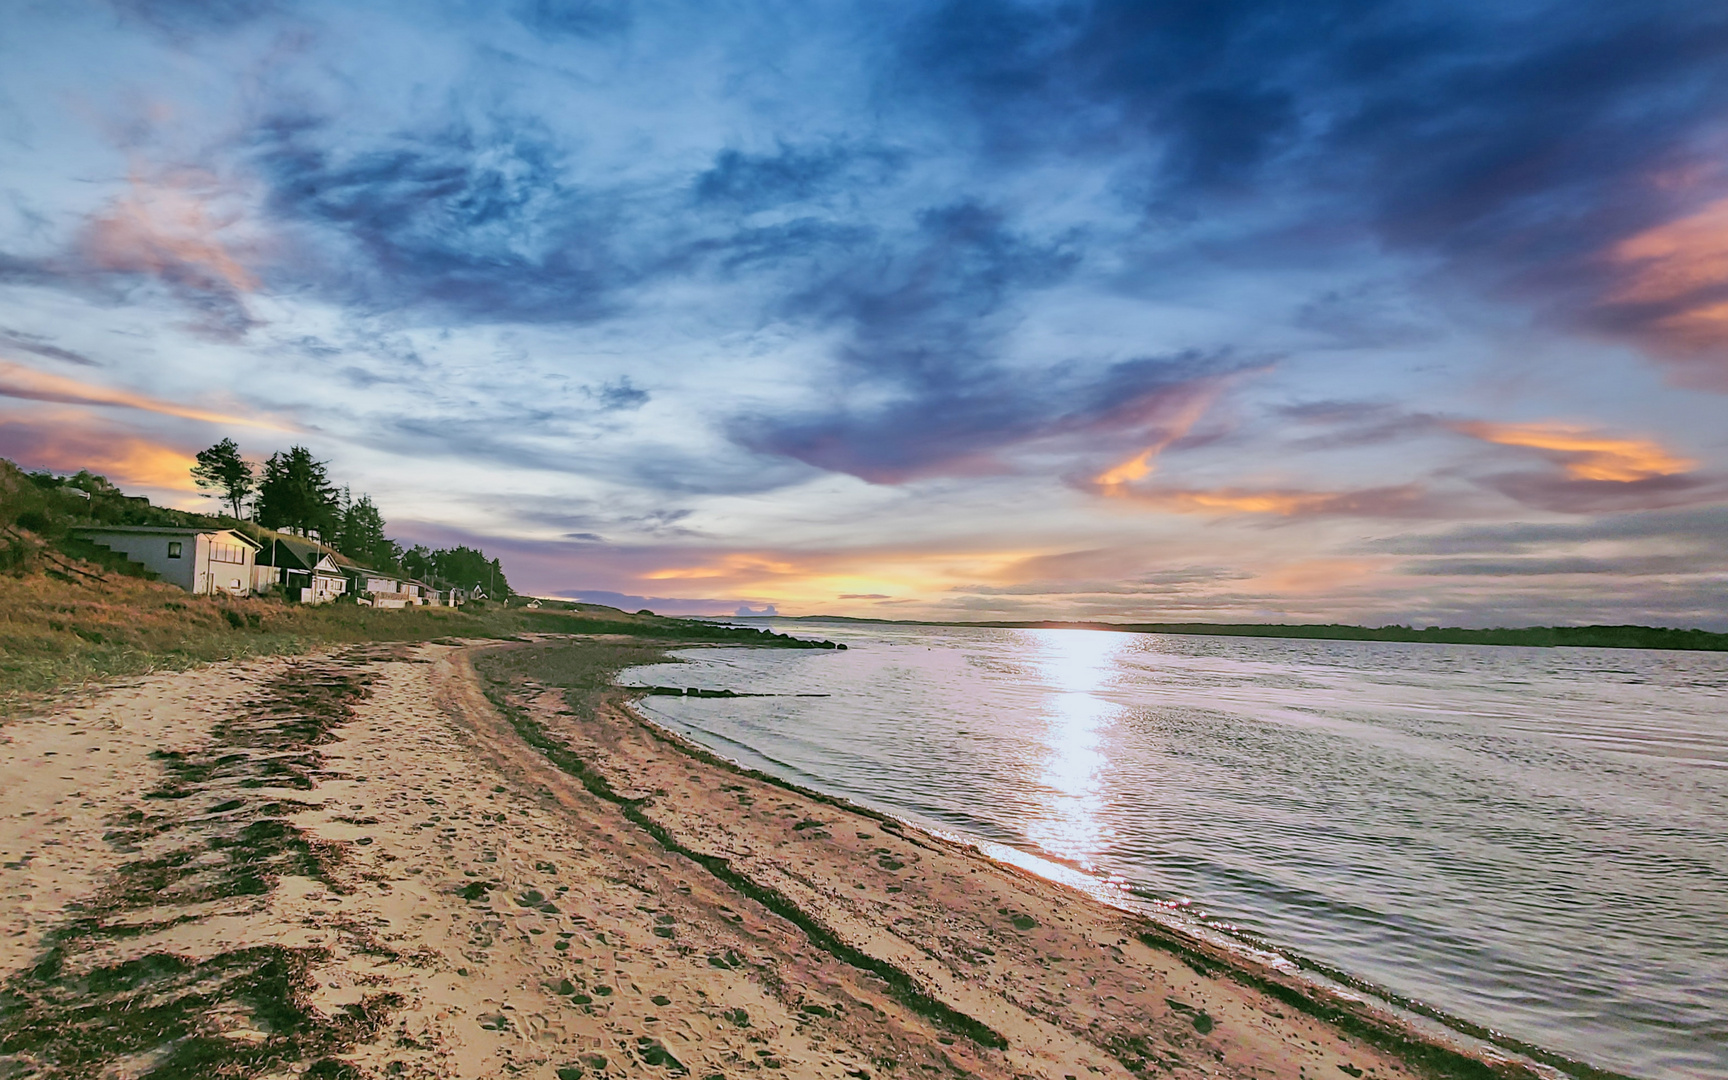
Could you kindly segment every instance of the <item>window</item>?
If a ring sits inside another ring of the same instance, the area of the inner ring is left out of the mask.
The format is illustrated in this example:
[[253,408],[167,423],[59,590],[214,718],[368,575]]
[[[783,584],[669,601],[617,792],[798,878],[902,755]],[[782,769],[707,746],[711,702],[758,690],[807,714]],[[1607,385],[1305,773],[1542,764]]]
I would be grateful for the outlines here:
[[168,541],[168,558],[174,559],[178,559],[182,557],[183,545],[181,541]]

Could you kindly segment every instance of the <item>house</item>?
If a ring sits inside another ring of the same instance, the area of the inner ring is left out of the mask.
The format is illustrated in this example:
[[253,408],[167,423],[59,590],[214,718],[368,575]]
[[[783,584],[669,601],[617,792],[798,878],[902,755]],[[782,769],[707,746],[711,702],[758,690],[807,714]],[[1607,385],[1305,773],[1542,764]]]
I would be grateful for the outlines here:
[[275,537],[263,545],[257,556],[257,587],[261,589],[280,584],[290,596],[306,603],[320,603],[334,600],[348,591],[348,580],[336,558],[335,553],[314,541],[293,537]]
[[397,608],[426,605],[433,602],[431,589],[424,583],[394,572],[375,570],[348,562],[343,568],[349,579],[351,591],[371,606],[383,608]]
[[232,529],[155,526],[102,526],[76,529],[73,534],[124,556],[156,574],[159,579],[198,595],[224,593],[236,596],[250,595],[254,587],[256,558],[260,545],[243,534]]

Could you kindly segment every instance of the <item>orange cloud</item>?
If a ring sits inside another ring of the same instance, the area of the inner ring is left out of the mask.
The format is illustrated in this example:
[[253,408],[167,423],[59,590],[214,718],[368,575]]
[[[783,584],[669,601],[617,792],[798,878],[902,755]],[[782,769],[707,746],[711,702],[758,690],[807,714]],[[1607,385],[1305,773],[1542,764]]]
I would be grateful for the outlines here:
[[1128,484],[1151,474],[1155,468],[1155,459],[1176,440],[1184,436],[1203,415],[1221,391],[1221,385],[1214,385],[1188,399],[1172,419],[1159,439],[1138,454],[1108,469],[1094,478],[1093,483],[1105,497],[1118,497],[1124,493]]
[[196,458],[182,450],[137,436],[79,426],[76,415],[59,415],[42,424],[40,415],[21,420],[0,416],[0,442],[5,454],[26,467],[67,473],[84,470],[103,475],[123,486],[132,485],[186,492],[197,490],[189,474]]
[[780,576],[800,573],[801,568],[795,563],[752,554],[731,554],[723,558],[719,563],[657,570],[644,573],[638,576],[646,580],[697,580],[740,577],[756,579],[766,576]]
[[1495,444],[1522,447],[1543,451],[1560,462],[1567,473],[1575,479],[1627,483],[1686,472],[1698,462],[1676,456],[1652,440],[1613,437],[1578,426],[1556,423],[1510,425],[1470,422],[1454,425],[1461,432]]
[[1212,489],[1168,489],[1132,492],[1131,497],[1135,500],[1178,512],[1228,514],[1250,514],[1286,517],[1326,516],[1406,516],[1419,505],[1425,491],[1417,484],[1341,492],[1320,492],[1285,489],[1250,489],[1229,487]]
[[1380,567],[1380,561],[1341,559],[1316,559],[1296,562],[1278,568],[1258,578],[1258,582],[1286,594],[1330,594],[1347,585],[1358,583],[1374,574]]
[[1093,482],[1105,491],[1102,492],[1108,496],[1118,494],[1116,490],[1130,482],[1144,477],[1153,471],[1151,460],[1155,453],[1154,448],[1148,448],[1137,455],[1112,467],[1096,477]]
[[1728,283],[1728,199],[1722,199],[1691,215],[1657,226],[1618,243],[1611,251],[1612,260],[1630,268],[1630,277],[1610,299],[1630,303],[1660,303],[1681,299],[1702,289]]
[[1622,285],[1607,297],[1608,303],[1654,334],[1661,345],[1682,357],[1728,346],[1728,199],[1719,200],[1688,216],[1651,228],[1614,245],[1607,257],[1627,275]]
[[55,403],[128,408],[181,418],[220,424],[234,424],[280,431],[295,430],[277,421],[214,412],[118,389],[90,384],[66,377],[45,373],[14,363],[0,361],[0,396]]
[[894,550],[809,553],[732,552],[693,565],[651,570],[635,575],[639,581],[701,581],[706,595],[729,599],[770,600],[781,605],[807,605],[831,610],[836,596],[848,595],[857,600],[894,596],[903,598],[946,593],[956,584],[992,578],[1034,554],[1021,550],[997,552],[927,552]]
[[259,283],[220,236],[235,224],[235,216],[219,214],[212,209],[217,186],[212,178],[194,173],[173,174],[162,182],[147,182],[135,171],[131,178],[131,192],[111,202],[106,212],[88,221],[84,236],[85,255],[93,265],[106,270],[148,274],[201,291],[243,293],[255,291]]

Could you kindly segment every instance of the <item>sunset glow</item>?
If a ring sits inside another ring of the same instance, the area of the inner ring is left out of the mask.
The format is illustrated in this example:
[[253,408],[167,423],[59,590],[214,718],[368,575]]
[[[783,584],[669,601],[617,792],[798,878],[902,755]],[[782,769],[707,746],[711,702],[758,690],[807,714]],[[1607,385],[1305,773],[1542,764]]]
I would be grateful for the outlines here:
[[[827,5],[702,7],[554,0],[479,8],[372,1],[25,5],[0,37],[0,171],[0,453],[28,469],[93,468],[181,505],[215,507],[182,473],[191,453],[231,437],[251,461],[303,444],[352,492],[371,494],[399,542],[483,547],[534,593],[682,614],[813,614],[971,620],[1070,618],[1727,625],[1728,524],[1728,173],[1713,150],[1728,98],[1707,5],[1655,15],[1593,7],[1527,20],[1485,3],[1360,11],[1332,6],[916,3],[891,14]],[[1589,69],[1614,41],[1613,78],[1567,81],[1563,109],[1545,72]]]
[[1460,425],[1460,430],[1492,443],[1553,452],[1568,474],[1579,479],[1625,483],[1685,472],[1699,465],[1696,460],[1679,457],[1652,440],[1610,437],[1581,427],[1561,424],[1503,425],[1475,423]]

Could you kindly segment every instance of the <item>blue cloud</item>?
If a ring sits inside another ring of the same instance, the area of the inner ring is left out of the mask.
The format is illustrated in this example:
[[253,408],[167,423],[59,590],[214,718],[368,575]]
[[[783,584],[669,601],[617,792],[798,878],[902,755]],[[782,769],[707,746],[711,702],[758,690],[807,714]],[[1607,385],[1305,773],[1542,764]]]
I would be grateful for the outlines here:
[[753,211],[792,202],[808,201],[839,191],[886,183],[905,167],[908,156],[905,152],[876,148],[859,150],[832,142],[807,148],[782,143],[774,154],[748,154],[732,148],[718,153],[712,166],[696,178],[694,192],[697,203]]
[[598,389],[590,391],[603,409],[610,411],[630,410],[639,409],[649,401],[651,396],[649,392],[633,385],[626,375],[615,381],[601,385]]
[[[1147,221],[1236,226],[1235,257],[1270,262],[1294,244],[1310,259],[1329,242],[1370,235],[1397,247],[1438,254],[1476,289],[1520,291],[1569,321],[1637,335],[1650,333],[1667,312],[1604,304],[1612,288],[1598,254],[1611,241],[1672,215],[1688,193],[1652,189],[1651,173],[1701,160],[1707,119],[1728,111],[1728,11],[1682,1],[1629,5],[1414,5],[1384,0],[1333,0],[1294,6],[1274,0],[1147,4],[1126,0],[1038,6],[995,0],[953,0],[936,6],[901,39],[895,77],[921,96],[930,122],[973,134],[1003,168],[1070,159],[1116,175],[1120,193],[1153,213]],[[1273,201],[1283,213],[1249,219],[1233,212],[1244,195]],[[1325,238],[1294,223],[1325,221]]]
[[282,6],[277,0],[109,0],[112,5],[123,17],[138,21],[174,38],[200,33],[228,31],[280,11]]
[[1006,465],[993,454],[1042,438],[1136,432],[1156,436],[1161,412],[1210,388],[1218,379],[1251,366],[1233,355],[1191,352],[1164,357],[1138,358],[1109,365],[1100,375],[1058,370],[1030,377],[988,361],[956,366],[951,357],[931,358],[930,368],[898,383],[903,392],[885,403],[862,408],[843,403],[825,412],[761,417],[734,426],[734,437],[756,451],[787,456],[817,467],[847,473],[878,483],[894,483],[935,474],[1003,471]]
[[633,18],[632,6],[625,0],[523,0],[513,8],[513,16],[537,34],[549,36],[599,37],[615,34],[628,28]]
[[352,300],[365,304],[431,303],[478,321],[586,322],[616,310],[619,291],[642,276],[617,249],[617,215],[604,196],[573,187],[563,178],[562,151],[533,121],[499,121],[486,133],[462,124],[425,135],[403,135],[388,146],[341,153],[322,144],[334,138],[327,121],[302,116],[277,118],[259,130],[253,156],[271,185],[270,207],[281,219],[326,227],[359,250],[367,264],[347,274],[338,272],[320,283],[348,291]]

